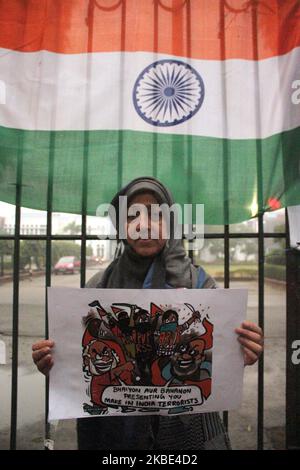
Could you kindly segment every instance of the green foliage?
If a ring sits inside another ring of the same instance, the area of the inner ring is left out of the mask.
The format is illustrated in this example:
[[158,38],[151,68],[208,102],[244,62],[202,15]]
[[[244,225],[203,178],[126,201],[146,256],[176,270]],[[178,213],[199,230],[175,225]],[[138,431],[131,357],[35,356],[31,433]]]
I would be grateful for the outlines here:
[[81,232],[81,225],[76,224],[76,222],[74,221],[72,221],[63,228],[64,233],[69,233],[67,234],[73,235],[80,234]]
[[276,226],[275,225],[274,232],[277,233],[285,233],[286,228],[285,224],[280,224]]
[[72,241],[54,241],[52,244],[52,266],[54,266],[62,256],[75,256],[80,259],[80,245]]
[[[240,253],[245,254],[247,262],[248,258],[254,255],[257,260],[257,241],[254,239],[248,238],[250,239],[230,239],[229,257],[231,262],[235,261],[236,250],[239,249]],[[216,261],[224,259],[224,239],[212,239],[207,242],[208,249],[211,255],[216,256]]]
[[236,269],[231,269],[230,272],[230,278],[233,279],[239,279],[243,280],[243,279],[247,280],[256,279],[258,274],[256,266],[255,267],[251,266],[244,267],[239,268],[239,266],[237,265],[233,267]]
[[[41,240],[22,240],[20,243],[20,271],[24,270],[26,266],[34,265],[39,270],[44,270],[46,265],[46,242]],[[75,256],[80,259],[81,246],[73,241],[52,241],[52,255],[51,266],[53,267],[62,256]],[[2,240],[0,243],[0,277],[13,271],[13,242],[9,240]],[[86,246],[86,256],[92,256],[93,252],[92,247]]]
[[[20,246],[20,269],[24,269],[25,265],[30,265],[32,261],[36,265],[38,269],[45,269],[46,261],[46,242],[39,240],[22,240]],[[51,263],[52,267],[56,264],[59,259],[64,256],[75,256],[80,259],[81,251],[81,246],[73,241],[52,241],[52,256]],[[93,252],[91,247],[87,246],[86,249],[86,256],[92,256]]]
[[12,255],[13,253],[13,242],[10,240],[0,240],[0,255]]
[[[55,241],[53,242],[52,243],[52,266],[54,266],[62,256],[75,256],[80,259],[81,251],[81,249],[80,245],[72,241]],[[92,256],[93,254],[92,248],[88,245],[86,248],[86,256]]]
[[[14,248],[13,241],[11,240],[1,240],[0,238],[0,277],[3,276],[8,273],[11,273],[13,268],[13,252]],[[5,233],[1,228],[0,231],[1,234],[5,234]]]
[[265,271],[265,277],[268,278],[277,280],[281,281],[285,281],[286,279],[286,270],[285,266],[279,265],[275,265],[267,264],[266,263],[264,273]]
[[265,256],[265,263],[268,265],[276,265],[285,266],[286,262],[286,255],[284,250],[280,249],[273,249],[273,250],[269,252],[269,254]]
[[32,260],[39,270],[45,267],[45,242],[40,240],[22,240],[20,243],[20,270],[24,269],[26,265],[30,265]]
[[241,244],[242,243],[241,249],[240,251],[246,255],[246,259],[247,261],[249,257],[254,255],[256,260],[257,258],[257,248],[258,250],[257,240],[249,238],[250,239],[244,239],[242,242],[237,240],[236,241]]
[[[275,239],[275,241],[274,241],[279,248],[277,249],[280,250],[284,250],[286,245],[286,241],[285,238],[278,238],[280,239]],[[286,224],[280,224],[274,228],[274,232],[277,233],[285,233],[286,228],[285,225]]]

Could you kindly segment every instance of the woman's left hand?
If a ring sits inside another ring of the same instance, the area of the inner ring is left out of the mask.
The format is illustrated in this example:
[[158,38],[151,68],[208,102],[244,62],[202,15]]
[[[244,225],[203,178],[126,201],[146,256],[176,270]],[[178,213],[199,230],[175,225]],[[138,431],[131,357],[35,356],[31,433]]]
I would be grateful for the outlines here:
[[236,328],[235,331],[238,335],[238,340],[243,348],[244,358],[244,365],[253,365],[257,361],[263,350],[263,345],[264,341],[262,329],[254,323],[249,321],[244,321],[240,328]]

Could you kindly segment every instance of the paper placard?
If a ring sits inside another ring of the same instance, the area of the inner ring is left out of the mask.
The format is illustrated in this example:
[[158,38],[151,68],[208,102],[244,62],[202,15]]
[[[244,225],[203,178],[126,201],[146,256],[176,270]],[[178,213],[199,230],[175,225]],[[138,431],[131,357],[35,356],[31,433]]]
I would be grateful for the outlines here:
[[296,206],[294,206],[288,207],[288,217],[289,225],[290,245],[291,247],[300,249],[300,205]]
[[50,376],[50,420],[97,416],[157,414],[169,415],[227,410],[239,407],[242,399],[243,357],[234,329],[240,325],[245,318],[247,301],[247,291],[243,289],[166,289],[162,290],[140,289],[94,289],[48,288],[49,327],[50,337],[56,342],[53,353],[54,363]]

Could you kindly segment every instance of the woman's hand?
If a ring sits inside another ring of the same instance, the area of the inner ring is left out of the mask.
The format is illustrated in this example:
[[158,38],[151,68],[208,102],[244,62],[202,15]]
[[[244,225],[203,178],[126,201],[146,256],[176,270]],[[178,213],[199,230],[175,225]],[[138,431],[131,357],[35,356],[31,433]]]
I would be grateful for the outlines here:
[[47,377],[53,365],[53,359],[51,354],[51,350],[55,343],[51,340],[42,340],[32,345],[32,358],[38,369],[41,372]]
[[249,321],[244,321],[240,328],[236,328],[235,331],[238,335],[238,340],[243,348],[244,358],[244,365],[253,365],[257,361],[263,350],[263,345],[264,341],[262,329],[254,323]]

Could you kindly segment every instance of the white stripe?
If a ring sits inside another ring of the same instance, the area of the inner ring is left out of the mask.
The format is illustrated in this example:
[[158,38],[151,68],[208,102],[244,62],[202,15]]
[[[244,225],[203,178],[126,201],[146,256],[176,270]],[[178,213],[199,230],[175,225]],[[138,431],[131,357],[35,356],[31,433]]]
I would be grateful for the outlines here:
[[[169,127],[156,127],[144,121],[136,111],[133,104],[132,93],[135,82],[141,71],[150,64],[158,60],[172,57],[167,55],[143,52],[75,54],[73,55],[57,54],[46,51],[26,53],[0,49],[0,82],[5,85],[6,103],[0,105],[0,126],[32,130],[113,130],[122,129],[173,134],[189,134],[203,136],[238,139],[247,139],[267,137],[285,130],[293,129],[300,125],[300,106],[292,103],[292,83],[299,78],[300,48],[296,48],[288,54],[259,61],[230,59],[225,61],[199,60],[190,60],[189,64],[197,70],[203,79],[205,87],[205,96],[202,106],[194,116],[184,123]],[[224,97],[224,87],[226,87],[226,101]],[[184,58],[173,57],[184,62]]]

